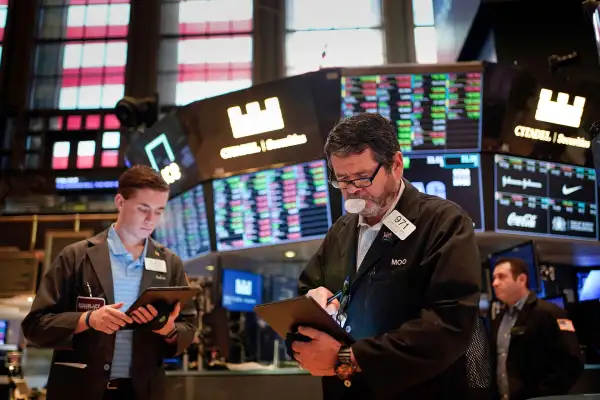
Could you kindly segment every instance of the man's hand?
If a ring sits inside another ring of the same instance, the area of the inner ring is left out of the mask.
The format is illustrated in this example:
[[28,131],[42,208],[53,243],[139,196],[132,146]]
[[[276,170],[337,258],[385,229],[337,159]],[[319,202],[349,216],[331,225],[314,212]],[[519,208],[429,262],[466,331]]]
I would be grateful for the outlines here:
[[131,316],[136,323],[140,324],[144,324],[150,322],[158,315],[158,310],[150,304],[145,306],[141,306],[132,312]]
[[132,323],[133,321],[129,316],[118,310],[123,306],[123,302],[110,305],[106,305],[98,309],[91,312],[89,320],[89,325],[95,330],[108,334],[113,334],[128,323]]
[[337,299],[333,300],[328,306],[327,303],[327,299],[334,295],[327,288],[323,287],[319,287],[308,291],[307,296],[311,297],[323,308],[327,311],[329,315],[333,315],[338,311],[340,307],[340,303]]
[[[164,326],[164,327],[159,330],[153,331],[154,332],[162,336],[167,336],[175,327],[175,321],[178,316],[179,316],[180,310],[180,302],[176,303],[173,310],[170,314],[167,322]],[[176,337],[175,338],[171,341],[175,341]]]
[[295,353],[295,359],[299,362],[300,367],[308,371],[314,376],[330,376],[335,375],[334,368],[338,358],[338,351],[340,350],[341,344],[330,336],[324,333],[308,327],[299,327],[299,333],[312,339],[312,342],[302,342],[296,341],[292,344],[292,348]]

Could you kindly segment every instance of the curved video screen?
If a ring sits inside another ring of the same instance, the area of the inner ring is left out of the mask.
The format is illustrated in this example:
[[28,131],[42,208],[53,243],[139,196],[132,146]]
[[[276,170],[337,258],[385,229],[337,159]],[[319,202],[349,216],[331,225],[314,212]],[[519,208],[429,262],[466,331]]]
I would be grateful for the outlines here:
[[[473,222],[474,231],[485,231],[484,222],[480,158],[480,154],[446,154],[444,155],[412,155],[403,157],[404,167],[404,177],[421,192],[449,200],[457,204],[469,215]],[[344,201],[342,197],[342,213],[346,214]]]
[[398,139],[403,153],[421,152],[472,151],[480,149],[480,138],[482,87],[482,72],[456,72],[454,73],[421,73],[349,76],[342,77],[342,117],[346,118],[364,112],[379,113],[390,120],[397,128]]
[[331,224],[331,216],[326,165],[324,160],[310,162],[215,180],[213,186],[217,247],[217,251],[230,250],[324,237]]
[[404,175],[419,191],[453,201],[466,211],[471,218],[476,231],[484,231],[480,158],[480,154],[464,154],[460,155],[404,156]]
[[514,233],[524,233],[536,235],[598,240],[596,173],[594,169],[576,166],[495,154],[495,228],[497,232]]
[[167,205],[160,222],[156,228],[154,234],[155,239],[160,243],[164,245],[174,252],[184,261],[189,260],[207,253],[211,250],[210,246],[209,227],[207,217],[203,186],[199,185],[168,201]]

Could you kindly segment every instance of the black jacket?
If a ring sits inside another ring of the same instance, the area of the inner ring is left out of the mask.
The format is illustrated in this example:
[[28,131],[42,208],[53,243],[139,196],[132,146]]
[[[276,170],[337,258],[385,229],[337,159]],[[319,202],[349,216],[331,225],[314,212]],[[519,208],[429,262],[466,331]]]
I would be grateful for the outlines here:
[[[30,312],[22,322],[24,335],[28,341],[40,347],[55,349],[47,387],[49,400],[102,400],[109,377],[116,337],[92,329],[73,335],[81,313],[76,311],[77,296],[89,296],[86,281],[90,286],[93,296],[105,298],[106,304],[114,304],[114,292],[107,236],[107,230],[92,238],[67,246],[59,255],[42,279]],[[180,320],[177,324],[179,336],[176,344],[168,345],[162,337],[150,331],[134,330],[131,375],[138,399],[164,399],[164,370],[162,364],[163,358],[173,356],[184,351],[192,342],[195,330],[193,322],[196,312],[192,304],[182,305]],[[168,249],[149,239],[146,257],[165,260],[167,269],[165,274],[144,269],[140,288],[140,294],[148,287],[167,286],[188,286],[181,260]]]
[[324,399],[472,399],[479,390],[489,388],[490,380],[484,330],[478,320],[478,305],[480,297],[481,263],[472,222],[462,209],[452,202],[421,193],[404,179],[406,187],[396,209],[417,227],[403,242],[384,225],[369,250],[360,268],[356,273],[357,231],[358,216],[353,214],[344,215],[332,226],[320,248],[300,276],[300,293],[305,293],[310,289],[323,286],[334,292],[341,288],[348,270],[352,274],[351,295],[346,326],[357,341],[352,348],[362,372],[356,375],[350,388],[346,388],[336,376],[323,378]]
[[[571,387],[575,384],[583,370],[584,366],[583,356],[579,348],[576,333],[565,329],[569,327],[568,319],[566,312],[556,305],[537,298],[534,293],[530,293],[511,331],[511,337],[506,365],[509,384],[510,400],[517,400],[567,394]],[[503,310],[493,319],[492,328],[492,365],[495,372],[497,364],[497,337],[500,324],[504,314]],[[558,320],[567,320],[563,324],[563,329],[559,328]],[[496,372],[494,374],[494,382],[497,386]]]

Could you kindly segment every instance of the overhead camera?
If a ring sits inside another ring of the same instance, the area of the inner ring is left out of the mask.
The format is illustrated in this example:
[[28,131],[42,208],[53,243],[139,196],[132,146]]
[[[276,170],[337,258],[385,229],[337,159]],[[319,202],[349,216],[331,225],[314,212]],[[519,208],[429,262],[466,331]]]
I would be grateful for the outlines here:
[[127,96],[122,99],[116,104],[115,113],[122,126],[134,130],[142,130],[150,127],[157,122],[158,118],[159,101],[158,94],[153,95],[155,96],[143,98],[135,98]]

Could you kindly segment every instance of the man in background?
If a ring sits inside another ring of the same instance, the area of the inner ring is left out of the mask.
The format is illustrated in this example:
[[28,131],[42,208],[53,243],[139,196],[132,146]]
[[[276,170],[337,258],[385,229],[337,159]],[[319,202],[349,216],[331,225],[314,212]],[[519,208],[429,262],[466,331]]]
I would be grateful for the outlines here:
[[523,260],[516,258],[503,258],[496,261],[493,271],[493,286],[496,296],[503,304],[502,309],[492,322],[492,356],[495,372],[497,393],[502,400],[517,400],[566,394],[576,382],[583,369],[583,360],[572,321],[568,319],[566,312],[556,305],[538,298],[535,294],[528,290],[528,266]]

